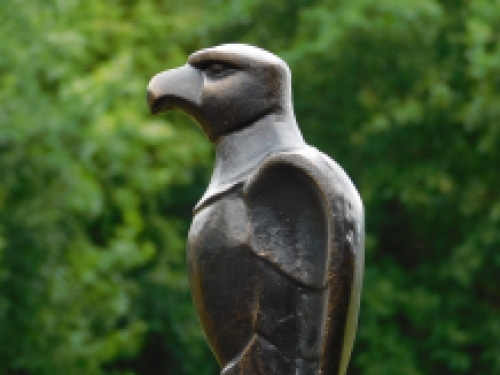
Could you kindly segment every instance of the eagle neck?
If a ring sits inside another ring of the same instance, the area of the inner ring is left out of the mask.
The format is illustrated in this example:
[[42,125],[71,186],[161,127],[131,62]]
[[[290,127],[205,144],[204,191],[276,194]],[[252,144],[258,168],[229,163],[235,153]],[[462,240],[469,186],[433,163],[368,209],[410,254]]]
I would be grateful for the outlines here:
[[216,189],[220,186],[238,182],[244,180],[260,163],[265,158],[274,153],[287,150],[305,147],[306,145],[293,115],[288,116],[278,115],[273,113],[265,116],[255,122],[251,125],[234,132],[221,136],[216,142],[216,157],[214,170],[211,181],[209,185],[209,190]]

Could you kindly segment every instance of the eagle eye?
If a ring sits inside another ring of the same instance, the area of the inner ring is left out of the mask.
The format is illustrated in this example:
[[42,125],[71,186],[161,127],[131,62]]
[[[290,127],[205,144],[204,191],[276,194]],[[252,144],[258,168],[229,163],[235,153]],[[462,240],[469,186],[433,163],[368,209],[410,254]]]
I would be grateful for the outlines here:
[[213,78],[220,78],[225,77],[229,75],[235,71],[236,69],[235,67],[229,64],[217,61],[213,61],[208,63],[202,67],[203,70],[208,77]]

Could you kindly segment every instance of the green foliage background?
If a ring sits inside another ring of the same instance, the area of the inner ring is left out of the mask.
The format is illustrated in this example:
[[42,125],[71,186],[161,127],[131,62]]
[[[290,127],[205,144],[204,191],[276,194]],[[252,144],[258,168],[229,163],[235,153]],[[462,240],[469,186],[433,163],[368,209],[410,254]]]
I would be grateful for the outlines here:
[[184,244],[193,206],[202,193],[211,171],[213,149],[190,119],[177,112],[154,118],[147,113],[144,90],[152,74],[184,63],[188,54],[202,47],[228,42],[257,44],[282,56],[293,68],[296,114],[308,142],[330,154],[348,171],[361,192],[367,211],[367,255],[360,324],[349,375],[500,374],[500,190],[500,2],[496,0],[247,0],[235,1],[213,0],[1,0],[0,13],[0,375],[97,375],[218,374],[217,366],[203,338],[191,304],[186,277]]

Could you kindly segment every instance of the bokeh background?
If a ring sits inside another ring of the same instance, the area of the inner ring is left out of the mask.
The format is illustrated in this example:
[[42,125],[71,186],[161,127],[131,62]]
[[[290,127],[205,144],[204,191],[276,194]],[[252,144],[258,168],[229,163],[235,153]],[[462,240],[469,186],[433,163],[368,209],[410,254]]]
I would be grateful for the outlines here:
[[500,374],[500,1],[494,0],[84,0],[0,0],[0,375],[216,375],[219,370],[204,340],[189,295],[185,261],[185,240],[193,207],[204,190],[212,168],[213,149],[190,118],[176,112],[154,117],[148,114],[144,91],[151,76],[162,70],[183,64],[188,54],[200,48],[226,42],[244,42],[270,49],[292,66],[296,114],[307,141],[329,154],[347,170],[361,192],[367,212],[366,268],[358,334],[348,375]]

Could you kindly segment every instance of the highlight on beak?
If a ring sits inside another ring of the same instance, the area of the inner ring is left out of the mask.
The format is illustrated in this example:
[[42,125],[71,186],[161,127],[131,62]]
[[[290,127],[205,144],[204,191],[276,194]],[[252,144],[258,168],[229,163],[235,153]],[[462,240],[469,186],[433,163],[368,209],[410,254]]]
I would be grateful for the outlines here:
[[177,108],[182,109],[189,113],[196,110],[201,104],[201,99],[203,87],[203,77],[201,72],[189,65],[184,66],[159,73],[152,78],[148,86],[147,93],[147,101],[151,113],[156,114],[171,109]]

